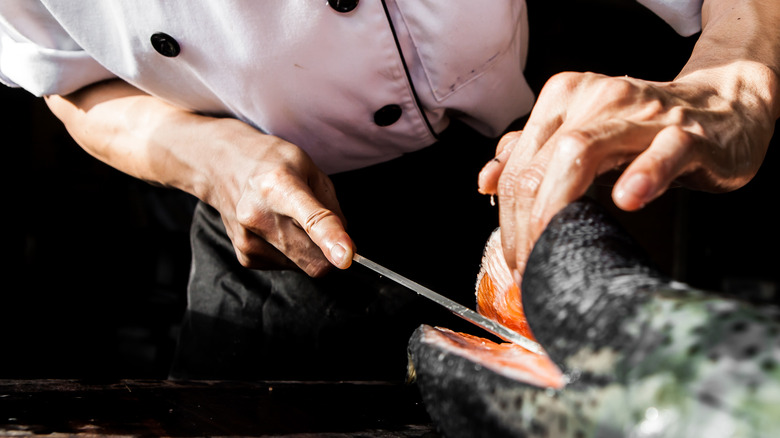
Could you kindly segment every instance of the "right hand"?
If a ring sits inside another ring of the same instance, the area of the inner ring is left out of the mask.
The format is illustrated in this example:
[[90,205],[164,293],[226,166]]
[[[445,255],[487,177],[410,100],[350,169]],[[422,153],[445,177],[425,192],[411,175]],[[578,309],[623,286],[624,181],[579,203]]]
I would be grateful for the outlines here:
[[231,144],[225,151],[226,160],[219,158],[211,168],[210,189],[206,201],[220,212],[228,235],[232,242],[239,262],[247,268],[281,268],[297,266],[309,275],[315,277],[324,274],[332,265],[342,269],[350,267],[354,245],[345,230],[345,220],[338,203],[333,185],[327,175],[319,169],[305,152],[298,147],[277,137],[260,133],[248,125],[236,120],[223,120],[231,130]]
[[329,178],[317,168],[307,154],[296,146],[277,137],[264,134],[237,119],[207,117],[166,103],[120,80],[111,80],[90,85],[66,96],[47,96],[46,101],[52,111],[64,124],[75,140],[87,152],[120,171],[152,183],[176,188],[194,195],[219,211],[240,263],[251,268],[299,267],[311,276],[320,276],[333,265],[345,270],[351,263],[354,245],[344,229],[344,221]]

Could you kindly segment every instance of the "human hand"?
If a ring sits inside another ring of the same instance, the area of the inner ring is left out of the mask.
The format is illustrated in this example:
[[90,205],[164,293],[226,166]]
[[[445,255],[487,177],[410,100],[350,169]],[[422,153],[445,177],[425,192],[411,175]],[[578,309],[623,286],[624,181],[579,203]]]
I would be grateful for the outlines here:
[[733,73],[727,71],[713,72],[695,72],[672,82],[651,82],[625,77],[616,78],[590,73],[563,73],[554,77],[545,85],[523,131],[508,133],[499,143],[496,157],[483,168],[479,178],[479,192],[498,195],[502,241],[507,261],[519,283],[532,246],[554,214],[570,202],[583,195],[597,177],[613,170],[625,168],[613,188],[612,197],[617,206],[628,211],[637,210],[662,194],[673,182],[697,189],[717,192],[732,190],[745,185],[758,171],[772,134],[774,117],[762,100],[743,84],[732,84],[730,89],[716,89],[710,75]]
[[344,221],[330,179],[316,167],[307,154],[297,147],[274,136],[266,135],[249,125],[236,119],[208,117],[171,105],[119,79],[94,84],[66,96],[47,96],[46,102],[77,142],[90,154],[121,171],[149,182],[182,190],[199,198],[219,211],[240,263],[250,268],[299,267],[312,276],[321,275],[333,265],[343,269],[351,264],[353,245],[344,228]]
[[296,146],[277,137],[261,134],[247,125],[235,120],[225,120],[231,132],[231,148],[226,149],[227,158],[218,160],[212,168],[213,184],[206,201],[219,210],[239,261],[244,266],[255,269],[297,266],[311,276],[321,276],[333,265],[344,270],[351,264],[353,245],[344,228],[345,220],[339,206],[333,186],[328,176],[318,169],[306,153]]

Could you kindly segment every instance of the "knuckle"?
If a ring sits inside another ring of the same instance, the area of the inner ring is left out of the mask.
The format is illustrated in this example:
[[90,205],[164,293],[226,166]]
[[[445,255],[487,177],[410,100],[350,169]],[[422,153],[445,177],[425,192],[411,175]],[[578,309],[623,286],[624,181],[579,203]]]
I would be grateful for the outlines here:
[[[666,103],[659,99],[655,98],[656,99],[651,99],[644,102],[641,110],[635,113],[636,119],[648,121],[656,120],[663,115],[675,109],[673,108],[669,109]],[[681,121],[684,119],[678,116],[672,116],[672,120],[679,119]]]
[[254,188],[262,199],[274,200],[279,198],[280,196],[284,196],[285,188],[290,186],[292,177],[291,170],[286,166],[280,165],[272,168],[265,172],[255,181]]
[[596,82],[593,87],[592,92],[592,96],[597,96],[597,100],[602,107],[611,108],[617,106],[618,108],[624,106],[628,107],[641,102],[643,106],[652,101],[658,102],[659,107],[654,110],[660,111],[664,105],[654,97],[655,93],[651,88],[637,84],[632,78],[618,77],[611,77]]
[[507,146],[511,144],[520,138],[522,131],[512,131],[503,135],[500,139],[497,145],[497,154],[504,150]]
[[302,268],[307,275],[314,278],[318,278],[323,276],[331,270],[331,265],[325,260],[319,259],[309,263]]
[[294,170],[281,163],[278,163],[270,167],[261,169],[256,169],[254,174],[245,181],[237,207],[242,207],[250,211],[264,205],[273,205],[278,202],[284,202],[290,187],[294,186]]
[[548,92],[557,93],[565,93],[571,91],[582,78],[582,74],[573,72],[561,72],[554,75],[548,79],[543,88]]
[[328,219],[338,217],[331,211],[323,208],[310,212],[301,225],[304,230],[307,234],[311,235],[317,230],[318,226]]
[[506,172],[499,178],[498,191],[500,197],[518,197],[536,193],[544,178],[545,170],[545,166],[538,164],[532,164],[517,172]]
[[245,233],[250,230],[264,234],[275,226],[275,216],[268,211],[267,208],[256,202],[240,202],[236,209],[236,221]]
[[602,83],[601,89],[602,95],[608,99],[617,100],[619,101],[626,98],[626,97],[635,95],[638,89],[636,85],[629,79],[621,77],[612,78]]
[[671,124],[672,126],[676,125],[680,126],[684,124],[690,117],[690,110],[685,107],[678,105],[668,109],[666,113],[666,117],[667,123]]
[[595,81],[592,88],[593,94],[601,102],[605,104],[614,103],[629,103],[637,100],[637,98],[644,100],[648,97],[647,94],[651,91],[646,87],[640,87],[632,78],[622,77],[606,77],[601,80]]
[[253,266],[252,260],[244,253],[241,250],[234,246],[235,251],[237,259],[240,265],[245,268],[252,268]]
[[500,198],[511,198],[515,196],[517,185],[517,181],[519,177],[517,173],[505,171],[501,175],[498,181],[497,190]]
[[669,134],[669,135],[673,136],[675,140],[686,147],[690,147],[695,141],[695,137],[689,132],[684,129],[678,125],[671,125],[666,128]]
[[240,225],[245,227],[250,226],[254,223],[257,216],[257,209],[251,203],[245,202],[243,198],[236,207],[236,220]]
[[564,71],[555,74],[549,78],[542,89],[542,93],[553,94],[558,94],[562,95],[571,93],[581,86],[594,83],[604,76],[603,75],[587,72],[581,72]]
[[599,140],[600,135],[592,130],[582,129],[577,129],[561,134],[557,141],[555,153],[556,159],[560,159],[569,161],[573,161],[586,155],[591,146]]
[[233,245],[235,250],[240,257],[241,258],[248,259],[253,251],[254,246],[251,241],[246,235],[246,233],[240,233],[238,236],[234,236],[233,241]]

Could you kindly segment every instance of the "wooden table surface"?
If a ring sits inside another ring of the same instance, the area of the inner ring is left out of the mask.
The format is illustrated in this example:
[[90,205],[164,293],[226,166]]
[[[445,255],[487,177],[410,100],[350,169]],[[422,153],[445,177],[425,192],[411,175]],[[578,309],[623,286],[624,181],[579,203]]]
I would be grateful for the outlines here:
[[0,436],[170,436],[174,437],[203,436],[353,437],[438,437],[422,404],[416,386],[401,383],[379,382],[190,382],[127,380],[108,382],[88,382],[80,380],[0,380]]

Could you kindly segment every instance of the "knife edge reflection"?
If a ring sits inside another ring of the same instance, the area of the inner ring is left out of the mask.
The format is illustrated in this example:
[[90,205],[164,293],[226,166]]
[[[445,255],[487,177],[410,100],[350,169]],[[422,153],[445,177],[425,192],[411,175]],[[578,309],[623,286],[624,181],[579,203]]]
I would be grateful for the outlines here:
[[540,345],[503,325],[480,314],[444,296],[360,255],[355,253],[353,257],[353,261],[404,286],[444,307],[454,314],[506,341],[511,342],[537,354],[547,355]]

